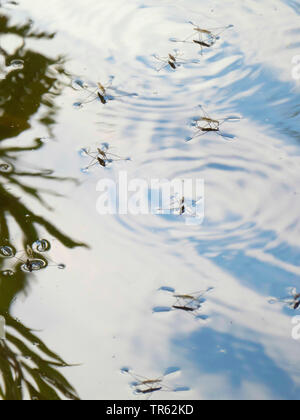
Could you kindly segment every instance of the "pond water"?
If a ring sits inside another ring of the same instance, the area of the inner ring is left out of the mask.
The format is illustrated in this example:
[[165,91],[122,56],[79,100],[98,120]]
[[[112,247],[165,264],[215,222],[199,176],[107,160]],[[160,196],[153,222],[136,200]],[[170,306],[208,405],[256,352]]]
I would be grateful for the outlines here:
[[[300,53],[299,3],[292,0],[214,0],[130,0],[51,0],[44,2],[21,0],[15,3],[3,0],[1,4],[0,27],[0,214],[1,242],[0,315],[6,323],[6,337],[0,341],[1,395],[2,399],[118,399],[147,398],[150,387],[158,389],[151,396],[158,399],[298,399],[300,394],[300,341],[292,338],[299,290],[300,176],[299,81],[291,60]],[[98,199],[97,183],[105,178],[116,180],[125,170],[129,179],[203,179],[205,183],[205,216],[202,224],[185,224],[185,217],[158,215],[100,215],[95,207]],[[191,121],[201,115],[200,104],[214,120],[237,116],[237,122],[225,121],[220,132],[197,131],[202,134],[187,142],[196,133]],[[94,156],[102,143],[108,143],[110,152],[127,160],[116,160],[106,167],[96,164],[84,171],[91,161],[82,148]],[[190,21],[202,28],[215,28],[216,39],[194,30]],[[212,41],[211,46],[173,40],[185,40]],[[142,377],[154,380],[151,386]]]

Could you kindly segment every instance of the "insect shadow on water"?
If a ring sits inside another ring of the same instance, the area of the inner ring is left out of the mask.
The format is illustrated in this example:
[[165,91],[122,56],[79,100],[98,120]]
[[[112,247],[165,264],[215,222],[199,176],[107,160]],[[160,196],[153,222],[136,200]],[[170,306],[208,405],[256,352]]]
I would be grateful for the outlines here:
[[227,133],[221,132],[221,126],[227,122],[236,122],[241,120],[241,118],[237,116],[230,116],[223,119],[217,119],[210,117],[201,104],[199,106],[201,110],[202,114],[199,118],[195,118],[193,121],[192,126],[196,129],[196,133],[191,137],[186,138],[186,142],[192,141],[194,139],[202,136],[209,133],[214,133],[220,136],[226,140],[231,139],[231,140],[235,138],[235,136]]
[[134,97],[139,96],[135,93],[129,93],[121,91],[114,87],[112,85],[114,78],[115,77],[111,76],[108,83],[105,85],[97,81],[96,85],[91,85],[85,82],[80,79],[75,79],[72,83],[72,87],[76,90],[82,90],[87,93],[86,97],[83,101],[76,102],[72,105],[76,108],[82,108],[86,104],[98,101],[102,104],[105,105],[110,101],[120,98],[125,97]]
[[197,319],[200,319],[204,321],[208,319],[207,316],[200,313],[203,305],[206,301],[204,296],[208,293],[213,290],[213,288],[209,288],[205,290],[191,293],[179,293],[175,291],[175,289],[168,287],[163,287],[158,290],[164,292],[171,293],[174,299],[172,306],[166,307],[157,307],[153,308],[153,313],[163,313],[175,311],[182,311],[190,314]]
[[229,25],[225,27],[211,28],[206,28],[208,29],[203,28],[191,21],[189,22],[193,27],[193,32],[186,39],[182,40],[175,38],[169,39],[173,42],[178,43],[189,43],[197,45],[201,47],[201,56],[203,53],[203,48],[209,48],[213,47],[220,38],[220,35],[227,30],[234,27],[233,25]]
[[[43,240],[38,240],[31,245],[26,245],[26,250],[20,251],[16,251],[13,247],[6,245],[0,247],[0,257],[8,259],[12,259],[17,260],[17,263],[13,266],[13,269],[17,266],[19,266],[21,270],[25,272],[30,273],[44,269],[44,268],[54,266],[60,269],[64,269],[66,265],[55,263],[47,254],[47,257],[44,257],[44,253],[49,252],[51,248],[50,242],[45,239],[41,239]],[[14,275],[14,271],[15,270],[7,269],[1,272],[4,277],[9,277]],[[50,260],[51,264],[48,264]]]
[[163,375],[157,378],[150,378],[139,375],[132,371],[130,368],[125,367],[121,369],[121,373],[129,375],[133,380],[130,385],[135,395],[143,395],[150,399],[154,393],[163,392],[182,392],[191,390],[187,387],[173,387],[165,381],[171,376],[180,372],[180,369],[176,367],[171,367],[166,370]]
[[163,63],[160,67],[156,68],[157,72],[159,72],[165,68],[169,68],[175,70],[179,67],[185,64],[198,64],[200,60],[191,60],[179,58],[183,55],[179,50],[174,50],[174,52],[169,54],[165,57],[161,57],[156,54],[152,55],[156,60],[161,62]]
[[273,298],[269,300],[269,304],[283,303],[287,305],[290,309],[296,310],[300,308],[300,293],[298,293],[296,288],[288,288],[288,293],[290,294],[286,297],[282,298]]
[[197,205],[202,202],[202,197],[196,200],[187,199],[184,193],[184,181],[182,181],[182,193],[176,193],[176,196],[171,197],[170,206],[169,208],[157,208],[157,214],[163,215],[173,213],[174,215],[181,216],[197,217]]
[[117,155],[110,152],[109,151],[109,144],[105,143],[103,143],[100,147],[99,146],[95,152],[88,150],[90,149],[83,148],[80,152],[82,156],[87,156],[91,158],[91,161],[88,166],[82,168],[82,172],[86,173],[87,172],[93,167],[99,165],[104,168],[113,163],[114,162],[124,161],[128,161],[132,160],[128,157],[129,158],[123,158]]

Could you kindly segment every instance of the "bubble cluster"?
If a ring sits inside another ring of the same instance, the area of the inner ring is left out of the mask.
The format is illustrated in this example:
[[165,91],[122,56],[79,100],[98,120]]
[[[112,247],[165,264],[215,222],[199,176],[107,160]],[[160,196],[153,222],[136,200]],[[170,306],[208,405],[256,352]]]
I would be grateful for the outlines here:
[[3,277],[13,277],[15,273],[14,271],[9,269],[10,270],[3,270],[1,273]]
[[[39,258],[39,254],[45,253],[51,250],[51,246],[50,242],[46,239],[40,239],[35,241],[32,245],[28,245],[24,251],[15,252],[15,249],[8,245],[4,245],[0,247],[0,257],[5,258],[13,258],[19,262],[18,266],[23,272],[30,273],[41,270],[47,267],[56,267],[61,270],[65,270],[66,265],[62,263],[59,264],[53,261],[52,261],[50,257],[44,258]],[[11,277],[16,273],[10,269],[5,269],[1,274],[5,277]],[[48,260],[50,260],[50,264],[49,264]]]

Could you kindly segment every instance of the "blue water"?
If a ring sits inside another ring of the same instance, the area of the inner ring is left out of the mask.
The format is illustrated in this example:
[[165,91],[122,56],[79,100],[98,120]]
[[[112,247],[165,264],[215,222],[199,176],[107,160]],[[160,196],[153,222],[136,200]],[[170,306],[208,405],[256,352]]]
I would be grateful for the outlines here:
[[[292,319],[299,314],[280,299],[288,296],[288,287],[300,288],[299,247],[300,219],[299,211],[300,159],[299,105],[300,81],[292,78],[292,58],[300,54],[299,5],[296,1],[263,0],[259,2],[230,0],[224,1],[185,0],[165,1],[85,0],[51,0],[46,3],[20,0],[18,6],[9,5],[1,11],[11,18],[11,24],[20,25],[32,19],[32,30],[56,33],[51,39],[26,39],[26,48],[50,59],[64,58],[65,74],[55,74],[62,92],[52,98],[52,107],[44,100],[31,117],[29,126],[7,140],[12,145],[27,145],[35,138],[45,138],[45,146],[20,157],[19,168],[51,168],[56,176],[76,178],[78,184],[36,179],[37,188],[54,190],[64,197],[47,196],[46,201],[53,209],[52,213],[31,198],[21,197],[38,213],[52,220],[66,232],[89,246],[68,249],[53,238],[53,260],[66,264],[66,270],[45,270],[30,277],[28,293],[18,292],[12,308],[12,315],[39,332],[39,337],[71,364],[81,364],[62,371],[83,399],[116,399],[145,398],[140,394],[134,395],[130,383],[135,375],[156,379],[171,366],[180,367],[165,376],[165,388],[152,396],[159,399],[298,399],[300,394],[299,341],[292,337]],[[205,179],[205,215],[203,224],[190,226],[179,216],[129,215],[100,216],[96,210],[98,180],[105,178],[117,180],[120,171],[126,171],[129,179]],[[185,39],[192,31],[191,20],[205,28],[235,26],[223,32],[214,46],[201,52],[195,44],[170,42],[170,38]],[[238,121],[224,123],[220,129],[231,138],[209,133],[185,142],[196,133],[191,123],[200,113],[201,104],[212,118],[223,119],[238,115]],[[132,160],[115,162],[107,168],[96,166],[86,174],[81,171],[90,161],[79,152],[83,147],[94,151],[103,143],[108,143],[112,153]],[[109,81],[112,75],[115,90],[104,106],[98,99],[77,109],[72,105],[87,99],[83,89],[74,89],[74,80],[80,80],[94,88]],[[170,310],[174,304],[173,292],[184,294],[210,289],[200,310],[201,319],[182,310]],[[170,68],[155,71],[160,64],[153,56],[165,57],[177,47],[183,64],[174,71]],[[1,34],[0,47],[12,52],[19,41]],[[41,121],[50,107],[53,111],[51,124]],[[12,226],[17,242],[21,233]],[[274,306],[269,303],[271,297],[279,300]],[[128,366],[128,372],[120,373],[123,366]],[[7,77],[1,66],[1,79]],[[170,289],[162,294],[161,287]],[[48,235],[43,229],[39,236]]]

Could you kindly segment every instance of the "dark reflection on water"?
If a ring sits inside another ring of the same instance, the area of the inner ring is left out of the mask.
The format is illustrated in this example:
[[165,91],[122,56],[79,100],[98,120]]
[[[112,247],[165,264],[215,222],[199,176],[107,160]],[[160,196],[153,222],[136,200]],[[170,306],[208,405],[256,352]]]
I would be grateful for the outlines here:
[[[48,265],[47,257],[42,254],[43,249],[33,249],[32,244],[39,240],[39,229],[42,228],[68,248],[84,246],[63,233],[52,222],[30,210],[22,201],[23,197],[36,199],[45,207],[39,188],[23,183],[23,179],[58,180],[50,170],[18,170],[19,159],[25,153],[33,153],[44,146],[42,139],[35,139],[28,145],[7,146],[0,148],[0,246],[6,249],[18,250],[14,235],[11,231],[11,220],[15,221],[22,236],[26,266],[25,272],[20,269],[22,263],[14,265],[13,270],[4,269],[5,263],[13,257],[9,255],[0,259],[0,315],[5,318],[7,329],[6,340],[0,340],[0,366],[2,373],[2,381],[0,381],[0,397],[9,400],[20,400],[24,398],[53,400],[65,398],[74,399],[79,398],[75,390],[58,370],[68,366],[56,353],[52,351],[29,329],[11,316],[12,305],[18,295],[27,291],[31,280],[32,273],[38,267],[30,262],[32,258],[44,261],[43,267]],[[0,54],[5,58],[6,67],[14,63],[15,67],[0,83],[0,106],[1,110],[0,125],[0,141],[15,138],[30,127],[30,119],[39,109],[41,104],[46,105],[47,113],[39,122],[49,128],[54,122],[56,110],[49,96],[44,94],[60,95],[62,87],[58,79],[59,75],[64,72],[61,56],[54,60],[26,48],[26,39],[31,38],[53,38],[54,34],[34,33],[31,22],[21,26],[12,26],[6,16],[0,16],[0,34],[15,34],[22,38],[22,45],[11,56],[1,48]],[[22,191],[22,199],[11,191],[12,185]],[[63,181],[68,181],[68,179],[59,178]],[[55,64],[56,72],[52,69]]]

